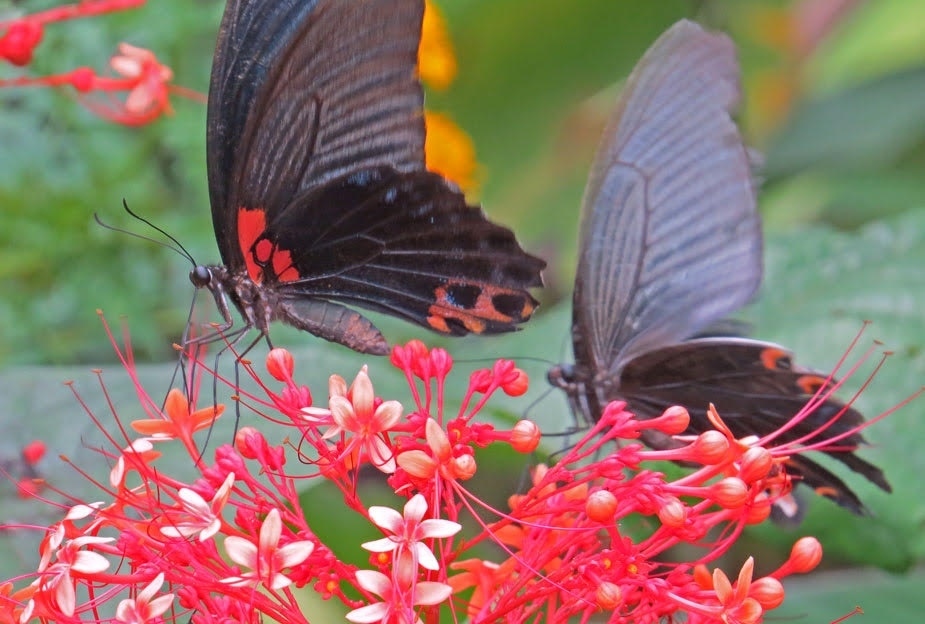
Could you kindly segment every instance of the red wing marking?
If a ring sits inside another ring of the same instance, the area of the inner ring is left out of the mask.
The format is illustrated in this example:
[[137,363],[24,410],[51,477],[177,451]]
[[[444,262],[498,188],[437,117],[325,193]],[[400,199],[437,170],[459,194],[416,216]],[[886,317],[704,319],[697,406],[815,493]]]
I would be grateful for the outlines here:
[[434,304],[430,306],[427,322],[434,330],[445,333],[452,333],[446,320],[453,319],[461,323],[469,332],[480,334],[486,330],[488,321],[506,324],[512,324],[526,320],[532,315],[535,307],[531,300],[523,291],[499,287],[487,284],[460,281],[447,283],[434,289]]
[[250,279],[256,283],[273,280],[284,281],[292,281],[300,278],[298,271],[293,265],[291,254],[288,250],[281,249],[265,236],[266,224],[266,215],[263,209],[240,208],[238,212],[238,239]]
[[237,222],[238,240],[250,279],[259,284],[262,280],[262,269],[255,258],[256,252],[253,248],[258,239],[262,236],[266,228],[266,215],[264,210],[260,208],[252,209],[241,206],[238,210]]
[[783,350],[775,348],[767,348],[762,350],[760,355],[761,361],[764,367],[770,370],[782,370],[789,369],[789,354]]

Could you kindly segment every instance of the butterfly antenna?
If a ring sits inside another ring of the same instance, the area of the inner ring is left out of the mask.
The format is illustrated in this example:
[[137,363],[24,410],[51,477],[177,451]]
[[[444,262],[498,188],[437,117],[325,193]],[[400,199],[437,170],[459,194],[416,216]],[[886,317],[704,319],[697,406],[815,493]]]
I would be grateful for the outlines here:
[[173,236],[147,219],[137,214],[129,208],[125,199],[123,199],[123,206],[125,211],[131,216],[151,228],[165,237],[176,246],[172,246],[162,241],[111,225],[103,221],[100,217],[98,213],[94,213],[94,219],[100,226],[112,231],[118,232],[124,234],[159,245],[176,252],[188,260],[194,266],[198,265],[192,256],[180,242]]

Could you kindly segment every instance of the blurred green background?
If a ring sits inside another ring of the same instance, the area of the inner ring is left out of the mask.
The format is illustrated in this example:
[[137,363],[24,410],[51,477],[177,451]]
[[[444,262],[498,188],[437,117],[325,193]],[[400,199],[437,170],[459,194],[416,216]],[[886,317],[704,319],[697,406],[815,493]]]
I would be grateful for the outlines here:
[[[558,361],[568,357],[569,301],[576,254],[578,209],[587,171],[621,81],[649,44],[674,21],[687,16],[729,33],[739,44],[747,99],[740,118],[749,141],[765,154],[761,203],[768,238],[766,278],[760,300],[743,313],[757,336],[795,348],[800,363],[831,369],[865,320],[874,321],[860,342],[865,346],[879,338],[894,354],[858,403],[868,415],[880,414],[917,390],[925,377],[925,3],[900,0],[847,1],[631,2],[608,0],[442,0],[459,63],[458,77],[448,91],[428,95],[428,107],[451,115],[474,139],[480,164],[480,198],[491,217],[513,228],[526,248],[549,260],[541,312],[524,332],[497,340],[455,341],[459,354],[475,358],[521,355]],[[61,434],[60,418],[80,419],[69,397],[46,404],[33,399],[64,378],[87,376],[88,366],[114,361],[95,311],[101,307],[111,320],[127,316],[137,357],[154,362],[170,360],[192,298],[188,262],[164,248],[103,229],[92,221],[94,211],[114,225],[139,229],[121,210],[121,201],[178,238],[200,263],[217,261],[206,192],[203,104],[175,98],[173,115],[144,128],[125,128],[95,118],[66,91],[0,89],[0,353],[2,406],[18,440],[31,435],[22,417],[41,416],[49,439]],[[925,469],[921,400],[871,428],[869,458],[883,465],[896,491],[891,497],[859,484],[857,489],[877,517],[858,519],[817,500],[806,523],[793,533],[764,527],[745,548],[775,566],[799,534],[819,535],[831,567],[879,566],[908,576],[875,581],[859,574],[799,582],[807,597],[786,613],[828,622],[861,602],[868,614],[907,604],[917,616],[925,606],[915,571],[925,556],[925,504],[918,479]],[[137,11],[50,26],[29,72],[34,75],[59,73],[84,64],[101,70],[121,40],[149,48],[174,70],[176,83],[205,93],[217,25],[224,3],[214,0],[158,0]],[[333,371],[350,376],[362,359],[308,337],[280,331],[275,341],[291,346],[307,344],[305,359],[326,357],[317,384]],[[57,2],[0,2],[0,15],[46,8]],[[430,335],[386,319],[382,324],[391,339]],[[83,424],[69,426],[61,451],[76,448]],[[540,396],[546,364],[529,369]],[[561,396],[539,405],[563,418]],[[862,385],[863,372],[847,381],[848,393]],[[68,369],[28,368],[24,365],[84,365]],[[393,380],[376,389],[381,395],[402,386]],[[831,586],[848,597],[821,599]],[[151,375],[166,386],[168,377],[154,368]],[[0,79],[19,74],[4,64]],[[509,415],[524,411],[524,402],[511,405]],[[905,615],[880,611],[881,621]]]

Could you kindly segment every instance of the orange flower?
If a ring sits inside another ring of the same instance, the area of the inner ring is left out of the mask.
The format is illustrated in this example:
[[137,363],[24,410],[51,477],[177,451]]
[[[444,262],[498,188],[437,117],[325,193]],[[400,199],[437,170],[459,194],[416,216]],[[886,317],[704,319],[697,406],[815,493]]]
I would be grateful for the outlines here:
[[163,411],[163,419],[146,419],[133,421],[131,425],[134,430],[140,434],[151,438],[162,439],[179,439],[189,448],[195,448],[192,438],[195,432],[212,426],[214,422],[224,411],[224,405],[211,406],[191,412],[186,398],[180,390],[175,388],[170,390],[166,399]]
[[476,160],[475,149],[472,139],[446,115],[425,110],[426,139],[425,144],[426,165],[428,170],[440,174],[454,182],[466,193],[474,192],[477,188],[477,172],[478,164]]
[[444,90],[449,86],[455,77],[457,69],[456,61],[445,20],[440,12],[433,2],[428,0],[425,6],[421,37],[418,55],[419,75],[422,81],[432,88],[439,90]]

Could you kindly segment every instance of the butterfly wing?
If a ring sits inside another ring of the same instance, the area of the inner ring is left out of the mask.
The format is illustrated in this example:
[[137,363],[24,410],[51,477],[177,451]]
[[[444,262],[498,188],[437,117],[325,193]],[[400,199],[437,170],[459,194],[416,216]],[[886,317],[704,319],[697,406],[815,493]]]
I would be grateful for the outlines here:
[[[791,353],[778,345],[755,340],[727,338],[693,340],[653,350],[631,360],[622,370],[618,395],[643,417],[655,417],[672,405],[684,405],[692,415],[687,434],[698,434],[713,428],[706,415],[709,403],[714,404],[723,420],[737,438],[752,436],[763,438],[770,431],[780,431],[771,443],[774,447],[794,442],[797,448],[821,443],[820,449],[887,492],[892,490],[881,469],[853,454],[865,442],[860,434],[852,431],[864,422],[862,414],[832,397],[827,398],[801,420],[793,419],[827,381],[824,375],[793,365]],[[804,455],[793,455],[789,470],[822,495],[858,513],[865,509],[858,498],[838,477]],[[678,445],[666,439],[647,439],[649,445],[661,447]]]
[[242,210],[263,210],[268,224],[301,191],[345,174],[384,164],[403,171],[423,169],[424,122],[422,115],[423,94],[415,73],[423,7],[419,0],[366,0],[348,3],[337,0],[239,0],[228,5],[220,30],[209,94],[207,150],[211,201],[217,237],[225,265],[237,269],[243,262],[237,221]]
[[629,78],[605,134],[585,191],[579,263],[575,286],[573,338],[576,362],[594,372],[617,374],[624,363],[645,351],[688,338],[748,302],[759,286],[762,272],[762,239],[756,205],[751,158],[730,114],[739,100],[738,66],[733,44],[725,35],[709,33],[693,22],[681,21],[661,36],[640,61]]
[[[216,232],[226,265],[235,270],[245,270],[253,282],[272,286],[288,307],[282,319],[303,328],[320,327],[316,321],[299,317],[310,310],[299,298],[325,297],[395,314],[446,334],[509,332],[530,316],[537,303],[525,289],[541,285],[540,271],[546,264],[523,251],[509,230],[489,222],[479,208],[469,206],[456,187],[424,169],[423,93],[416,74],[423,7],[422,0],[320,0],[310,3],[239,2],[227,15],[222,29],[210,96],[210,175]],[[311,317],[337,316],[345,327],[362,319],[357,313],[345,318],[343,306],[320,301],[310,309]],[[239,99],[253,96],[249,108]],[[221,122],[227,107],[231,122]]]
[[[468,333],[488,334],[508,331],[529,318],[538,303],[522,288],[540,285],[539,274],[545,263],[524,253],[510,231],[488,221],[479,209],[467,205],[464,195],[448,186],[440,176],[424,171],[400,173],[388,167],[338,179],[297,198],[286,212],[271,224],[266,236],[276,244],[276,258],[284,258],[273,269],[276,274],[293,278],[278,288],[284,295],[328,298],[395,315],[439,332],[457,335]],[[329,220],[321,206],[343,206],[342,210]]]

